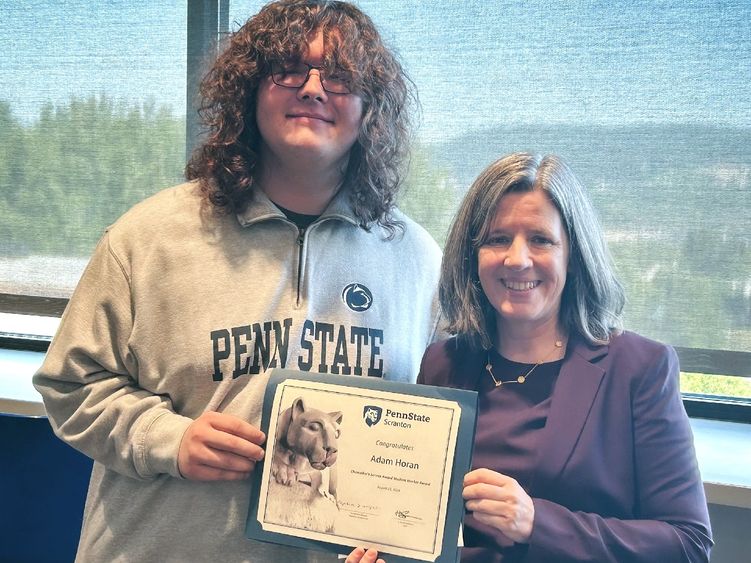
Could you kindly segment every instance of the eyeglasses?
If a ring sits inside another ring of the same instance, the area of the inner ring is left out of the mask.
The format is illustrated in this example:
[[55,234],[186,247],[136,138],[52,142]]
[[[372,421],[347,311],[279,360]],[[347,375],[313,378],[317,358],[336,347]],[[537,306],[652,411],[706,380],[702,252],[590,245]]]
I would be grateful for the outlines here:
[[308,81],[311,70],[316,69],[319,73],[319,79],[323,88],[327,92],[337,94],[349,94],[352,92],[351,87],[352,78],[351,74],[340,69],[336,69],[329,71],[321,67],[311,65],[303,62],[287,63],[275,62],[271,64],[271,77],[273,82],[280,86],[290,88],[300,88]]

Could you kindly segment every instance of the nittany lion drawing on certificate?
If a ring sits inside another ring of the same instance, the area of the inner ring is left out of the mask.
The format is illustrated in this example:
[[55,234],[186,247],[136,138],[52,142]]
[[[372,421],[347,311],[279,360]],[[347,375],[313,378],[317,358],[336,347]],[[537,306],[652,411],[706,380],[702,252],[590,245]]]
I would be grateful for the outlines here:
[[327,412],[307,406],[303,398],[299,397],[293,401],[292,405],[280,413],[271,463],[271,478],[269,484],[269,502],[267,520],[290,526],[321,531],[331,531],[337,511],[336,489],[337,481],[335,462],[338,454],[338,439],[343,416],[341,412]]

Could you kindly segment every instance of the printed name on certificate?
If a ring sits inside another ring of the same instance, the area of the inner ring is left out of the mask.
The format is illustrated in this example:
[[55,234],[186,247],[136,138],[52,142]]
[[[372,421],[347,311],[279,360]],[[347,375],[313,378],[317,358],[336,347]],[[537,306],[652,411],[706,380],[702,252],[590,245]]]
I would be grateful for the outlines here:
[[287,378],[279,384],[275,392],[267,441],[267,457],[261,482],[257,518],[263,530],[350,546],[369,545],[385,552],[426,561],[435,561],[441,551],[452,467],[461,410],[455,401]]

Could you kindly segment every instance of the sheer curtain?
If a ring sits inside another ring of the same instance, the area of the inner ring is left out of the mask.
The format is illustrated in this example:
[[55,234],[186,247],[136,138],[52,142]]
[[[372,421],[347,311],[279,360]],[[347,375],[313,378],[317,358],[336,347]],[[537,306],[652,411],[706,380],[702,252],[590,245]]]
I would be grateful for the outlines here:
[[[567,159],[593,195],[629,299],[626,311],[627,327],[679,347],[751,352],[751,28],[751,4],[745,1],[577,1],[553,3],[533,0],[485,1],[358,0],[403,60],[419,91],[422,109],[409,178],[400,205],[442,244],[456,206],[474,177],[490,162],[511,151],[555,152]],[[0,293],[64,297],[70,293],[102,229],[135,202],[179,180],[184,162],[186,5],[168,2],[109,2],[95,7],[81,0],[63,3],[38,0],[31,3],[4,3],[0,8],[0,83]],[[230,26],[234,31],[264,2],[235,0],[230,3]]]
[[67,297],[74,288],[90,254],[105,227],[136,202],[180,179],[185,160],[186,7],[184,2],[116,1],[96,4],[82,0],[67,1],[37,0],[30,2],[3,2],[0,6],[0,84],[0,235],[0,294]]
[[[455,209],[471,181],[489,163],[510,151],[554,152],[567,159],[592,194],[628,296],[626,327],[682,348],[751,352],[751,93],[751,3],[739,0],[726,2],[630,0],[617,2],[512,0],[501,2],[445,0],[440,2],[360,0],[356,3],[374,19],[387,42],[399,52],[419,91],[422,113],[410,176],[400,205],[442,244]],[[235,28],[259,8],[263,2],[232,0],[229,17]],[[718,387],[717,392],[751,397],[751,379],[745,378],[731,392]]]

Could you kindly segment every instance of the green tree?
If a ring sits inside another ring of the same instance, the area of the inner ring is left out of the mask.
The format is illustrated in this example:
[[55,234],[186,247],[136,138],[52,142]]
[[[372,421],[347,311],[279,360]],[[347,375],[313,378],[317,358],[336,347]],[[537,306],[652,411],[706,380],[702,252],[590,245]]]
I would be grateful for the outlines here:
[[[57,106],[49,104],[41,109],[38,120],[26,127],[4,128],[0,143],[6,138],[17,147],[16,153],[1,159],[0,167],[14,167],[18,170],[0,175],[6,196],[0,203],[0,233],[10,230],[21,234],[13,240],[14,246],[38,254],[88,255],[104,229],[132,205],[151,194],[180,180],[184,163],[184,119],[173,116],[169,108],[156,108],[154,103],[125,104],[103,94],[84,98],[72,97],[68,103]],[[9,120],[0,107],[0,122]]]
[[691,373],[686,373],[682,372],[680,385],[682,393],[694,393],[730,397],[751,399],[751,378],[747,378],[732,376]]
[[10,106],[7,102],[0,101],[0,186],[4,187],[0,192],[0,253],[15,256],[26,254],[28,250],[22,241],[22,231],[19,227],[23,219],[19,212],[19,199],[18,195],[25,184],[25,169],[23,164],[26,159],[26,145],[24,141],[24,130],[18,122],[12,116]]
[[442,248],[444,244],[448,229],[457,208],[461,196],[455,179],[447,168],[438,164],[430,149],[426,146],[416,144],[413,148],[409,169],[404,188],[399,201],[399,208],[428,231]]

